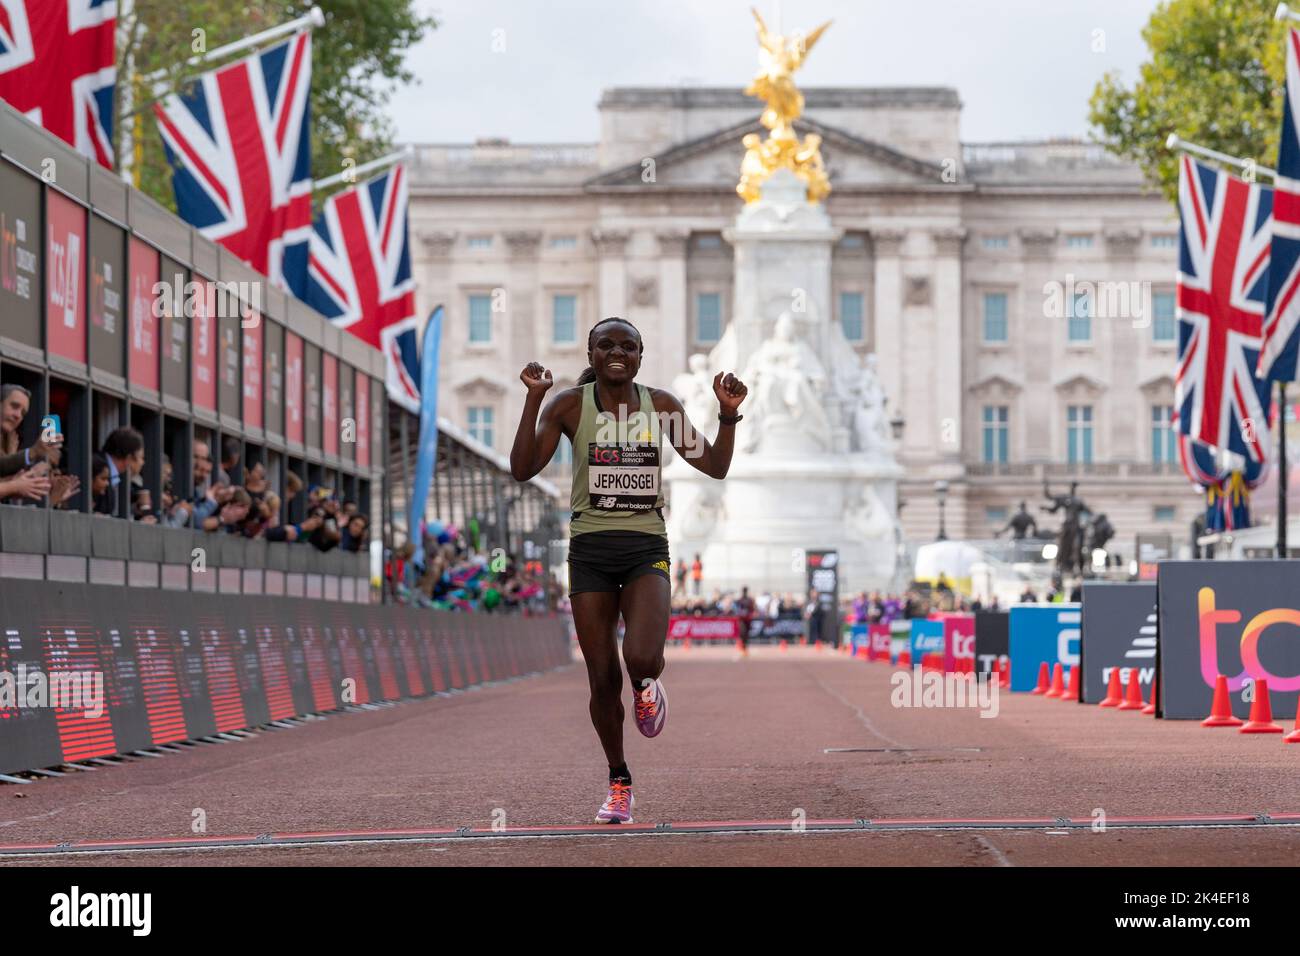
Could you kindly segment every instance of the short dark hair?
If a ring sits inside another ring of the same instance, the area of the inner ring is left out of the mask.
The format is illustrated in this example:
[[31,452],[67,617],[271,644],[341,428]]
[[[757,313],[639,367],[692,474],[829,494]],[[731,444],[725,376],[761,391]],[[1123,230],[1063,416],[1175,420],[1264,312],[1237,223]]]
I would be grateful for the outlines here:
[[226,436],[222,441],[222,455],[221,462],[238,461],[241,456],[242,450],[242,443],[240,439],[234,436]]
[[91,475],[92,479],[101,472],[109,470],[109,463],[101,454],[94,454],[92,458]]
[[103,452],[106,457],[113,458],[129,458],[144,448],[144,439],[140,432],[130,427],[120,427],[108,435],[103,447]]

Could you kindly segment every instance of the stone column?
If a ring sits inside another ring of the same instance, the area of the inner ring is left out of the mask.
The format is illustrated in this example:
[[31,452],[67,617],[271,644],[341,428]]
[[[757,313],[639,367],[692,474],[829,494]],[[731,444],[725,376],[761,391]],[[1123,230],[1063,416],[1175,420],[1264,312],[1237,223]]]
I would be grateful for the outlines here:
[[962,250],[967,233],[965,229],[949,228],[932,233],[935,250],[933,305],[935,333],[933,355],[933,380],[938,437],[935,449],[940,459],[948,463],[960,463],[962,447],[963,371]]
[[659,254],[658,322],[656,328],[661,359],[656,369],[665,387],[670,387],[673,377],[686,371],[689,349],[691,317],[690,304],[687,299],[686,255],[690,233],[682,228],[659,231],[656,235]]
[[[462,330],[466,325],[466,313],[467,303],[457,300],[452,278],[451,254],[458,236],[455,231],[429,230],[418,230],[416,234],[424,253],[425,265],[415,271],[418,315],[428,316],[435,304],[442,303],[446,313],[443,350],[445,354],[457,354],[464,348],[467,335],[464,331],[458,338],[454,333],[454,322],[460,321]],[[450,376],[439,376],[439,407],[455,415]]]
[[[542,343],[539,338],[546,323],[547,314],[545,308],[539,305],[539,252],[542,235],[541,230],[518,230],[504,232],[509,262],[506,285],[506,317],[507,341],[503,354],[509,356],[507,371],[511,382],[526,363],[539,357]],[[497,429],[507,436],[521,413],[524,396],[523,389],[508,388],[503,399],[502,420]]]
[[1011,425],[1024,437],[1025,459],[1029,462],[1046,462],[1052,458],[1052,439],[1059,429],[1054,422],[1056,396],[1051,386],[1052,359],[1060,351],[1066,332],[1064,319],[1048,319],[1044,313],[1044,285],[1050,281],[1063,282],[1065,277],[1052,274],[1058,235],[1057,229],[1021,229],[1019,236],[1024,252],[1024,284],[1021,290],[1020,324],[1021,342],[1017,343],[1016,355],[1024,375],[1025,395],[1044,396],[1042,401],[1021,403],[1018,407],[1024,422]]
[[891,418],[903,408],[903,356],[901,251],[906,235],[902,230],[878,229],[871,232],[874,260],[874,300],[872,306],[876,350],[881,383],[888,400]]
[[591,231],[591,237],[596,248],[599,260],[598,283],[598,313],[596,320],[611,316],[624,316],[626,309],[626,287],[627,283],[625,253],[630,234],[627,230],[598,229]]

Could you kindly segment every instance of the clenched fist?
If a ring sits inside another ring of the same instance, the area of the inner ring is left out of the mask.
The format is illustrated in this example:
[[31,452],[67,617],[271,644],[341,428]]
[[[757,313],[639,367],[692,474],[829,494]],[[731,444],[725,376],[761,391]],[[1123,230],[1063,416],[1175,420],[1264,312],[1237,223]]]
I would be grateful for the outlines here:
[[713,391],[719,403],[721,414],[727,417],[733,417],[747,394],[747,388],[740,379],[730,372],[726,373],[718,372],[713,381]]
[[530,393],[542,394],[554,385],[551,370],[545,368],[539,363],[534,361],[529,363],[520,374],[520,379],[526,387]]

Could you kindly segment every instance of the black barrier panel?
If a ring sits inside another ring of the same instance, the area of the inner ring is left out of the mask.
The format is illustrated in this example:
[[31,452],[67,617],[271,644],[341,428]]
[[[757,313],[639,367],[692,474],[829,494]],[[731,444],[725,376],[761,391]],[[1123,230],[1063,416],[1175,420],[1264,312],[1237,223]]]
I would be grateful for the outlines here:
[[995,662],[1009,656],[1009,613],[1001,611],[981,611],[975,613],[975,664],[977,672],[990,673]]
[[192,318],[185,317],[186,284],[189,280],[188,269],[165,255],[161,257],[160,280],[172,290],[164,296],[164,315],[160,320],[161,352],[161,391],[176,399],[187,402],[190,398],[190,362],[191,358],[190,329]]
[[[0,771],[52,766],[63,762],[54,711],[47,707],[30,706],[28,678],[30,673],[43,674],[45,665],[40,652],[39,628],[49,606],[33,597],[50,597],[46,584],[32,582],[39,594],[21,591],[11,586],[0,587],[0,612],[3,622],[4,639],[0,648]],[[62,599],[80,585],[63,585],[54,592]]]
[[322,393],[321,350],[311,343],[304,343],[303,400],[305,443],[308,448],[319,452],[322,448],[322,417],[321,413]]
[[264,362],[264,428],[268,433],[283,436],[285,431],[284,426],[284,378],[283,367],[284,345],[284,327],[269,320],[264,320],[263,358]]
[[[478,615],[258,596],[214,595],[51,582],[3,581],[0,586],[4,639],[0,646],[0,772],[46,767],[264,724],[274,719],[334,709],[342,704],[423,694],[524,673],[560,662],[567,653],[567,634],[559,619]],[[33,697],[26,684],[44,679],[45,697]],[[22,700],[15,699],[14,681],[23,676]],[[344,697],[345,681],[355,682],[355,696]]]
[[41,286],[41,260],[43,253],[43,222],[41,214],[41,185],[39,180],[21,173],[8,163],[0,160],[0,313],[3,317],[0,334],[35,349],[41,348],[41,308],[44,292]]
[[[221,414],[237,421],[242,420],[241,368],[242,363],[240,327],[240,317],[236,315],[221,315],[217,321],[219,344],[217,355],[218,385],[218,408]],[[227,303],[235,302],[234,297],[225,297]]]
[[119,227],[97,216],[91,216],[89,237],[90,273],[89,305],[90,311],[89,344],[90,365],[120,378],[125,377],[124,358],[124,299],[126,264],[125,232]]
[[339,457],[345,461],[354,461],[356,446],[356,420],[354,404],[354,370],[341,360],[338,365],[338,422],[343,439],[339,443]]
[[1164,561],[1158,565],[1159,648],[1158,655],[1160,706],[1163,717],[1197,719],[1209,715],[1216,675],[1227,676],[1233,713],[1240,718],[1249,717],[1248,685],[1261,678],[1267,679],[1274,718],[1289,721],[1296,713],[1300,676],[1300,561],[1262,560],[1254,561]]
[[1154,582],[1116,583],[1087,582],[1083,587],[1081,656],[1083,702],[1094,704],[1105,698],[1111,671],[1119,667],[1121,687],[1127,690],[1131,669],[1136,668],[1144,700],[1149,700],[1151,684],[1155,674],[1157,643],[1156,586]]

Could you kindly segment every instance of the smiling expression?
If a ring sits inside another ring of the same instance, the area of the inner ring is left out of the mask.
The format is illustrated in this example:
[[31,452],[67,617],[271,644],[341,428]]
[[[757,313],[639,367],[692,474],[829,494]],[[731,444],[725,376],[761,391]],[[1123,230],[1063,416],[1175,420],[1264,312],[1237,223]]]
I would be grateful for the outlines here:
[[612,321],[600,324],[591,340],[589,351],[589,361],[599,380],[609,384],[617,384],[632,381],[639,370],[643,348],[639,334],[630,324],[620,321]]

